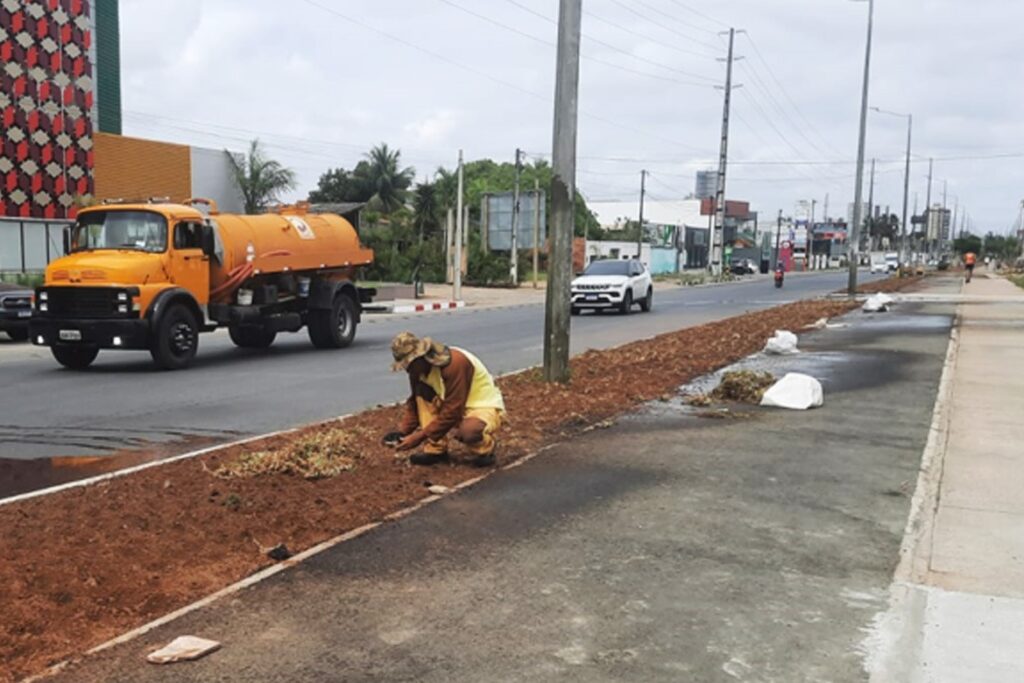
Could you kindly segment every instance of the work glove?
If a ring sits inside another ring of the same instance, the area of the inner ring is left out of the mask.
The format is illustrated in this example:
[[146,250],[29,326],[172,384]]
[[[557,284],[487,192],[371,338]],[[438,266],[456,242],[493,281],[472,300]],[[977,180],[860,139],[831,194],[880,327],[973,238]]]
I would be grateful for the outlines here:
[[382,444],[389,447],[393,447],[403,440],[405,435],[398,431],[391,431],[382,438]]

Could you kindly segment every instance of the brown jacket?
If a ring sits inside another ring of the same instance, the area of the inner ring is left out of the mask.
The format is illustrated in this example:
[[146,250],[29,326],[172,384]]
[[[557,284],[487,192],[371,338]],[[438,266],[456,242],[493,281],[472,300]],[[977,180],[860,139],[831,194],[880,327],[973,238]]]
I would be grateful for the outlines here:
[[[451,359],[449,364],[440,368],[441,375],[445,390],[445,396],[435,419],[423,429],[429,439],[440,439],[461,421],[464,416],[475,370],[471,361],[458,349],[450,347]],[[421,397],[429,402],[437,398],[434,390],[419,378],[410,376],[411,395],[405,404],[405,412],[401,427],[402,433],[407,435],[419,429],[419,422],[416,398]]]

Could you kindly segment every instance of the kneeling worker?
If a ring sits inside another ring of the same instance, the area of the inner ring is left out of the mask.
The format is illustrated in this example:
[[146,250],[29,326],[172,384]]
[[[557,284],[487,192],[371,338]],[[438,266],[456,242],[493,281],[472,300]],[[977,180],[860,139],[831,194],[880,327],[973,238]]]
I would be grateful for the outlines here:
[[420,339],[408,332],[402,332],[393,339],[391,347],[394,360],[392,371],[405,370],[409,376],[412,394],[405,404],[405,414],[399,430],[386,436],[385,441],[400,450],[410,450],[424,444],[422,452],[412,455],[409,460],[412,464],[431,465],[448,460],[447,435],[454,429],[454,436],[476,456],[470,464],[484,468],[494,464],[495,434],[501,424],[505,409],[502,396],[492,377],[480,360],[466,350],[440,344],[428,338]]

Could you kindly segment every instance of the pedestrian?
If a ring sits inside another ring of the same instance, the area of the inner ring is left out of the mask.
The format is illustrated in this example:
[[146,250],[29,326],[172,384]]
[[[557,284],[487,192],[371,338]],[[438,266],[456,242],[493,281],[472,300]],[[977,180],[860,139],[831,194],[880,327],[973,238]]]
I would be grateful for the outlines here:
[[964,264],[966,271],[966,282],[970,282],[972,278],[973,272],[976,262],[976,255],[972,252],[968,251],[964,256]]
[[450,433],[474,455],[471,465],[487,468],[495,463],[496,434],[504,418],[505,408],[502,396],[492,376],[478,358],[464,349],[442,345],[427,337],[421,339],[409,332],[401,332],[392,341],[393,371],[406,370],[410,381],[411,394],[405,404],[402,422],[398,430],[385,436],[383,441],[401,451],[411,450],[423,445],[422,451],[410,456],[409,462],[416,465],[435,465],[449,460],[448,437]]

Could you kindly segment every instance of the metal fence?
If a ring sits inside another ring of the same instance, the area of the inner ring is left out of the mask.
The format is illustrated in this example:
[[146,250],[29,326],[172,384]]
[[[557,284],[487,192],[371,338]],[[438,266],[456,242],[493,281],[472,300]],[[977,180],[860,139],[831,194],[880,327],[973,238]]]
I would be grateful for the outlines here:
[[0,273],[21,273],[42,271],[50,261],[61,256],[63,252],[63,229],[72,223],[67,220],[59,220],[0,218]]

